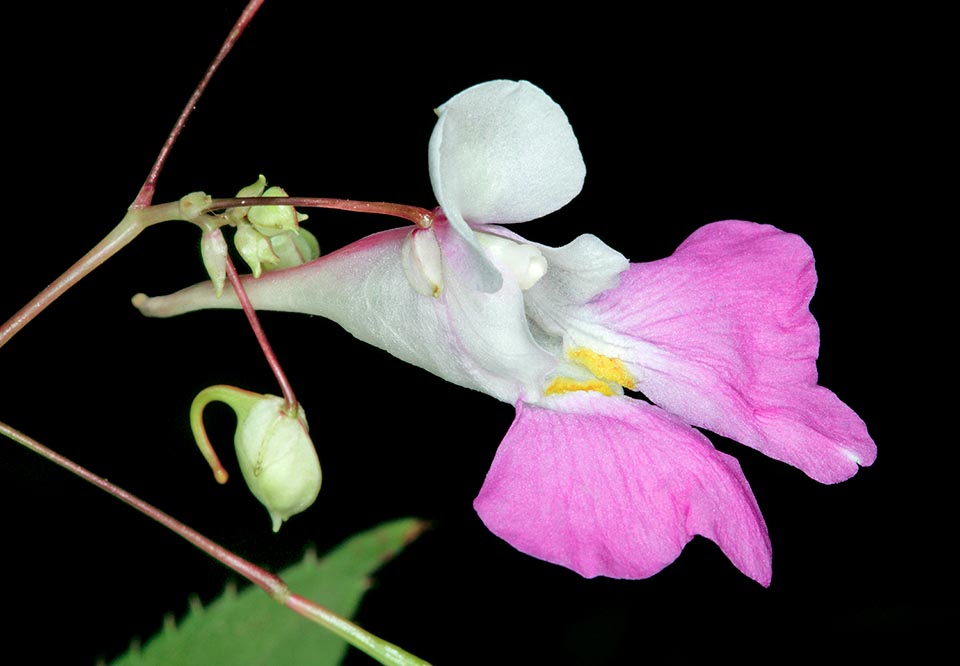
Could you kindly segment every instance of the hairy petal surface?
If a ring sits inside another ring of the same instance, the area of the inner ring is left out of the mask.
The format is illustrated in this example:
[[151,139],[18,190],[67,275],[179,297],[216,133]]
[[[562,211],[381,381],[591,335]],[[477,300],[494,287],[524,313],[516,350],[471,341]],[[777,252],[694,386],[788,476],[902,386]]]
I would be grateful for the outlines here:
[[564,206],[581,191],[585,175],[585,167],[577,140],[563,110],[541,89],[526,81],[497,80],[476,85],[458,94],[437,109],[439,118],[430,139],[428,157],[430,177],[437,200],[453,227],[467,239],[473,249],[472,257],[479,287],[489,292],[499,287],[499,276],[484,260],[467,224],[523,222],[541,217]]
[[587,577],[644,578],[653,575],[672,562],[695,534],[714,540],[742,573],[767,586],[771,577],[771,550],[766,528],[756,502],[736,460],[716,450],[703,435],[657,407],[626,397],[606,397],[590,391],[547,397],[536,406],[518,402],[515,421],[500,446],[474,506],[487,528],[521,551],[547,561],[563,565]]
[[[429,263],[439,262],[438,296],[425,294],[422,285],[412,284],[404,265],[404,243],[411,231],[410,227],[390,230],[371,235],[344,248],[303,265],[266,274],[258,279],[244,278],[244,286],[256,309],[306,313],[329,318],[360,339],[456,384],[481,391],[511,404],[523,396],[534,400],[541,392],[545,376],[555,368],[558,361],[535,342],[526,324],[522,291],[514,280],[503,280],[500,290],[490,294],[475,289],[465,265],[469,264],[467,243],[440,218],[427,233],[434,234],[439,252]],[[228,284],[221,299],[216,298],[210,283],[202,283],[168,296],[147,299],[138,305],[149,316],[170,316],[199,309],[240,307]],[[382,372],[371,378],[373,382],[384,381]]]
[[[817,385],[818,326],[808,307],[817,282],[811,250],[801,238],[769,226],[739,221],[713,223],[698,230],[668,259],[633,265],[622,276],[618,287],[593,300],[583,312],[566,314],[583,323],[570,327],[581,335],[604,337],[621,348],[622,358],[641,379],[638,389],[656,403],[690,423],[744,443],[772,457],[798,467],[816,480],[834,484],[855,474],[859,465],[871,465],[877,450],[862,420],[830,391]],[[597,322],[613,334],[598,333]]]

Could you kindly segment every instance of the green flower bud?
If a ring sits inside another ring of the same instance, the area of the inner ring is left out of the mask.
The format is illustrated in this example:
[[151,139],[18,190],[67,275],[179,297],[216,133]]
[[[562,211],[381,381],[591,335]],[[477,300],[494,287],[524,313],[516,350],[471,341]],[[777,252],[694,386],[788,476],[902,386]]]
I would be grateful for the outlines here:
[[[236,195],[238,198],[257,197],[261,196],[266,188],[266,179],[264,175],[260,174],[257,181],[250,185],[242,188]],[[236,225],[246,220],[250,207],[240,207],[229,209],[225,214],[232,224]]]
[[236,196],[239,198],[254,197],[258,197],[262,196],[266,188],[266,179],[263,174],[259,174],[257,181],[250,185],[244,187],[238,191]]
[[[291,206],[247,206],[230,209],[226,216],[237,229],[234,240],[238,252],[251,269],[256,279],[264,272],[297,266],[317,258],[320,254],[318,242],[313,234],[298,227],[301,221],[306,220],[307,216],[299,213]],[[238,192],[237,197],[279,197],[288,195],[282,188],[275,186],[266,188],[266,178],[261,174],[257,181]]]
[[279,260],[273,249],[270,239],[263,235],[247,222],[239,222],[234,238],[234,243],[240,255],[250,268],[255,278],[259,278],[264,268]]
[[202,192],[193,192],[181,198],[178,203],[179,211],[181,219],[188,221],[195,222],[203,216],[202,210],[212,201],[212,197]]
[[278,531],[283,521],[311,506],[319,493],[322,477],[317,455],[308,433],[308,427],[303,409],[299,408],[296,417],[284,412],[284,399],[273,396],[264,396],[238,424],[235,440],[238,459],[243,476],[252,492],[267,508],[272,520],[274,532]]
[[319,243],[314,235],[303,227],[296,232],[288,232],[276,235],[269,239],[275,259],[264,260],[263,270],[268,271],[297,266],[315,259],[320,255]]
[[[268,236],[287,231],[293,231],[297,229],[299,219],[296,210],[291,206],[251,206],[247,214],[247,219],[261,233]],[[277,186],[272,186],[264,191],[261,196],[268,197],[286,197],[288,192]]]
[[191,425],[198,445],[213,470],[218,481],[226,483],[227,475],[209,441],[202,423],[202,411],[210,401],[222,401],[233,408],[238,420],[235,443],[239,466],[250,490],[267,509],[271,518],[274,532],[278,531],[284,521],[312,505],[318,495],[322,478],[319,462],[310,436],[304,410],[298,406],[296,415],[288,414],[285,399],[275,396],[258,394],[229,386],[220,385],[207,388],[196,397],[191,408]]
[[228,255],[228,244],[219,228],[204,232],[201,239],[201,255],[203,263],[213,283],[217,297],[221,297],[226,277],[226,263]]

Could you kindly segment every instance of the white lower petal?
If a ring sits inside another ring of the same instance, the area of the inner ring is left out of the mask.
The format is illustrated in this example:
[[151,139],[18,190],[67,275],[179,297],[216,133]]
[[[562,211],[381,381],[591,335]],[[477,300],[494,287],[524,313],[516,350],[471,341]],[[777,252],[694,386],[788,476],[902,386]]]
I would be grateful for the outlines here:
[[[426,295],[413,287],[404,266],[404,247],[410,228],[395,229],[373,235],[307,264],[243,281],[255,308],[313,314],[336,321],[354,336],[460,386],[479,390],[511,404],[519,398],[538,400],[546,378],[557,366],[557,359],[536,343],[527,324],[522,291],[513,279],[505,280],[498,292],[486,293],[473,288],[471,273],[464,269],[470,251],[463,239],[442,220],[431,227],[440,251],[442,291],[438,296]],[[228,287],[218,300],[208,282],[165,297],[136,299],[137,306],[148,316],[170,316],[204,308],[238,308],[238,302]],[[384,375],[378,374],[373,381],[381,381]]]

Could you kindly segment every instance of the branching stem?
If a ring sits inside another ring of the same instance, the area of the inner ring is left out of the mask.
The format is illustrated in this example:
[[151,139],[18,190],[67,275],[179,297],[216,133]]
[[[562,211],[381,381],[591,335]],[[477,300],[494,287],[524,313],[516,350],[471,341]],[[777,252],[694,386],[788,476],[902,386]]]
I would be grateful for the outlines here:
[[117,226],[102,240],[71,267],[0,327],[0,349],[21,329],[62,294],[129,243],[148,227],[163,221],[181,219],[180,206],[178,202],[172,202],[137,211],[129,211]]
[[[292,593],[279,577],[238,556],[158,509],[0,421],[0,433],[96,486],[171,530],[262,589],[273,599],[340,636],[353,646],[383,663],[393,666],[428,666],[426,662],[379,638],[317,604]],[[174,144],[210,80],[265,0],[250,0],[182,111],[139,192],[123,219],[109,234],[56,280],[0,327],[0,347],[63,293],[128,244],[149,226],[166,220],[183,219],[180,202],[151,206],[159,175]],[[284,393],[288,405],[296,408],[295,397],[265,337],[232,263],[227,259],[228,276]],[[405,207],[394,207],[394,213],[383,210],[368,210],[404,217],[422,226],[431,216],[416,218],[395,211]],[[323,207],[365,211],[364,206],[305,204]],[[277,199],[255,203],[276,205],[288,203]],[[372,208],[393,206],[389,204],[367,204]],[[253,205],[254,201],[248,200],[243,205]]]
[[[186,104],[160,151],[144,183],[125,217],[109,235],[65,273],[18,312],[0,328],[0,347],[64,292],[131,241],[146,227],[165,219],[179,219],[179,217],[162,217],[164,209],[169,206],[180,208],[178,203],[151,206],[158,177],[172,148],[196,105],[218,68],[262,5],[265,0],[250,0],[246,6]],[[145,215],[136,215],[148,210],[152,211]],[[157,215],[163,219],[152,219]]]

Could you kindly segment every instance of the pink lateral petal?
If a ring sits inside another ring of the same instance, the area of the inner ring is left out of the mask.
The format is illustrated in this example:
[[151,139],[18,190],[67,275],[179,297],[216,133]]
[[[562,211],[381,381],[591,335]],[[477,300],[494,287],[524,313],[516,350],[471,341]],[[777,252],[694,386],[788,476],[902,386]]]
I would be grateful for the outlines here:
[[835,483],[855,475],[859,465],[868,466],[876,459],[876,447],[860,417],[830,391],[817,385],[818,324],[807,307],[817,284],[812,252],[801,237],[767,226],[737,220],[710,224],[693,233],[670,258],[633,266],[621,276],[621,283],[589,306],[607,327],[636,341],[625,359],[642,376],[638,387],[649,399],[692,424],[729,437],[797,467],[819,482]]
[[766,586],[771,579],[771,550],[766,528],[753,494],[736,460],[714,449],[703,435],[657,407],[629,398],[581,392],[547,398],[539,407],[518,402],[516,419],[500,446],[474,506],[487,528],[522,552],[569,568],[586,577],[647,578],[671,563],[695,534],[714,540],[739,570]]

